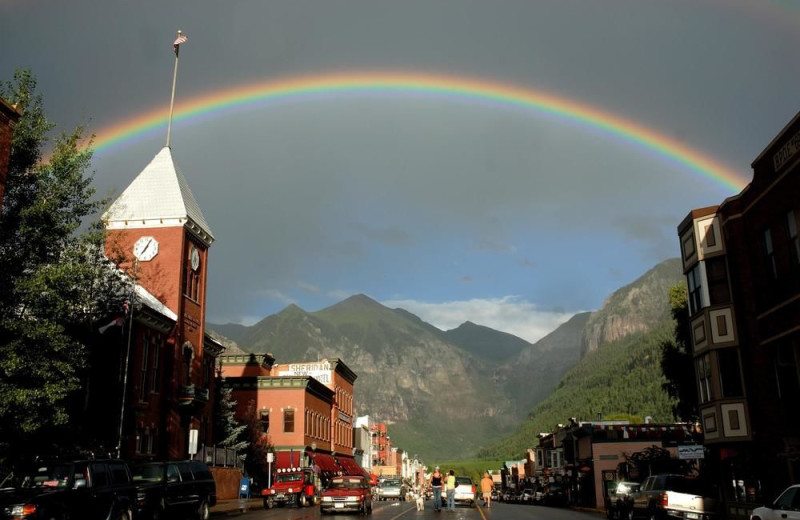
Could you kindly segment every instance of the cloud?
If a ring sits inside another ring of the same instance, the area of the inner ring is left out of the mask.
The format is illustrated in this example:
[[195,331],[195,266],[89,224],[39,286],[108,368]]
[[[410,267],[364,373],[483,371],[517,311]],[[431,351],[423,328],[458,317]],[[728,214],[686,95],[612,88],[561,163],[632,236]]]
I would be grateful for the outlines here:
[[531,302],[523,300],[516,296],[505,296],[500,298],[476,299],[435,303],[412,300],[392,300],[380,302],[386,306],[392,308],[400,307],[416,315],[425,321],[443,330],[450,330],[468,321],[514,335],[534,343],[551,332],[574,315],[560,310],[545,310]]

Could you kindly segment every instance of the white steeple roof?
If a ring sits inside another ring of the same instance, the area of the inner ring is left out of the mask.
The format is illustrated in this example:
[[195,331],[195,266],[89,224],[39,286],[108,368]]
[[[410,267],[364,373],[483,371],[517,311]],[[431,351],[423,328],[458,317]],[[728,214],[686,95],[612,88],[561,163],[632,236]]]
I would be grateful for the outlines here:
[[191,229],[195,235],[209,245],[213,242],[214,238],[198,204],[184,176],[176,167],[169,147],[164,147],[112,204],[105,214],[108,229],[167,227],[184,225]]

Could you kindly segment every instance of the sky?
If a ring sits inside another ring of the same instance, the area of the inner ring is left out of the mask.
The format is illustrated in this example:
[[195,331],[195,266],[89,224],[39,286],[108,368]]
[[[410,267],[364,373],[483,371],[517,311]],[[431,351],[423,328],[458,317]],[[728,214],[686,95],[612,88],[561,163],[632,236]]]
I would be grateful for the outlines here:
[[189,38],[180,50],[171,149],[177,166],[186,177],[215,238],[209,253],[206,320],[212,323],[253,324],[293,303],[312,313],[360,292],[390,307],[402,307],[445,331],[468,320],[535,342],[577,312],[598,310],[609,295],[666,259],[679,256],[676,226],[693,209],[717,204],[737,193],[752,178],[750,164],[800,109],[800,6],[793,0],[139,0],[0,0],[0,80],[11,80],[16,69],[29,68],[35,74],[48,117],[64,132],[82,123],[96,136],[92,172],[99,195],[118,195],[166,144],[166,124],[175,60],[171,45],[179,29]]

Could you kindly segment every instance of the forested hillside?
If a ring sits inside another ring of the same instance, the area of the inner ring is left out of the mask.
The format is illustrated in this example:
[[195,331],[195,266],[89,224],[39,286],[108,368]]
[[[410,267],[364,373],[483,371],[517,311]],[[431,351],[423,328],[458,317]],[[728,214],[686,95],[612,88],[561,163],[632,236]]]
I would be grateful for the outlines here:
[[661,344],[674,335],[674,323],[670,320],[666,320],[652,331],[634,335],[612,343],[608,343],[585,355],[577,365],[567,373],[551,396],[539,403],[513,435],[479,451],[479,457],[508,459],[519,458],[527,448],[535,447],[539,433],[552,431],[556,425],[566,423],[572,416],[581,421],[596,420],[599,414],[605,419],[628,419],[641,422],[645,416],[650,416],[656,421],[671,421],[673,402],[661,386],[665,380],[661,367]]

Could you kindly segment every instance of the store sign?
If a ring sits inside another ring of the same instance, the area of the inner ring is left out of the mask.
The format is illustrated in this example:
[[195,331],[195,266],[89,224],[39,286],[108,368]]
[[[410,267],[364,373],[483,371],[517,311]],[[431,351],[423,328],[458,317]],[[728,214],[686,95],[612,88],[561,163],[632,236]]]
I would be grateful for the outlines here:
[[679,459],[704,459],[704,447],[701,445],[688,445],[684,446],[677,446]]
[[773,157],[774,166],[776,172],[792,158],[793,158],[800,148],[800,132],[798,132],[775,153]]
[[287,370],[279,370],[278,375],[280,376],[311,377],[326,385],[332,384],[332,372],[330,362],[326,361],[312,363],[299,363],[289,364]]

